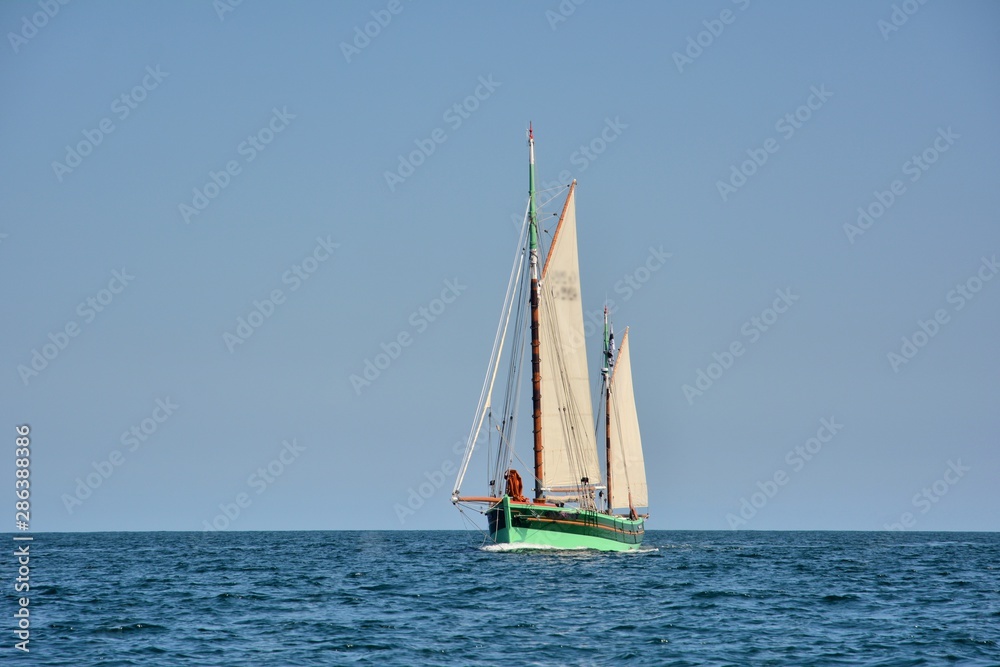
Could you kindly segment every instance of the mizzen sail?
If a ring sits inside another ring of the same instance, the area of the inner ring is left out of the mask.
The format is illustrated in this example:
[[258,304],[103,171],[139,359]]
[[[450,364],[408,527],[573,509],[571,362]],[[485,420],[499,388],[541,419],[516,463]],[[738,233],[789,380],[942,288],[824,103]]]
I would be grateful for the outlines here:
[[610,415],[612,464],[611,468],[612,484],[611,495],[612,507],[648,507],[648,494],[639,426],[635,404],[630,360],[628,332],[626,328],[618,353],[610,383],[611,405]]

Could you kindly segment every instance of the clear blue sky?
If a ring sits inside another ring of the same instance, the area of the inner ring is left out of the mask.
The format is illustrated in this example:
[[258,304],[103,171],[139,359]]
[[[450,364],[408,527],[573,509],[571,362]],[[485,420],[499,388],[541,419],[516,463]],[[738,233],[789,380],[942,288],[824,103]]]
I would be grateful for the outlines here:
[[[14,424],[32,425],[32,528],[39,530],[199,529],[229,509],[229,529],[462,528],[449,500],[452,472],[413,514],[398,517],[412,490],[458,463],[453,447],[468,431],[488,356],[526,190],[525,125],[535,122],[540,181],[577,181],[585,308],[599,312],[606,296],[616,301],[616,326],[629,325],[654,529],[877,529],[905,518],[909,529],[999,529],[1000,281],[988,262],[1000,253],[999,6],[994,2],[915,3],[868,2],[561,3],[501,3],[244,3],[227,12],[205,0],[180,3],[73,2],[44,17],[44,2],[2,2],[2,155],[0,417],[10,445],[0,460],[0,478],[12,489]],[[400,334],[408,343],[369,386],[350,381]],[[646,274],[651,247],[672,254],[658,270]],[[422,145],[413,172],[399,164]],[[261,325],[239,333],[241,316]],[[859,206],[873,213],[858,229]],[[470,492],[485,475],[470,472]]]

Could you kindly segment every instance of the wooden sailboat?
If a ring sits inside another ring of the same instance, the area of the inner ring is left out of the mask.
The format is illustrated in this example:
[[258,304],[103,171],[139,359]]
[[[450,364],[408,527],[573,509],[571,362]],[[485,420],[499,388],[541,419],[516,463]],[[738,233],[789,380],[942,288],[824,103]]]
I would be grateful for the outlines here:
[[[604,550],[637,550],[643,541],[645,516],[636,511],[648,505],[644,463],[632,382],[628,328],[616,353],[606,307],[600,411],[604,411],[604,477],[598,451],[586,350],[577,242],[575,180],[570,186],[544,262],[540,267],[538,212],[536,200],[533,130],[529,127],[529,195],[526,215],[483,389],[451,501],[461,509],[474,508],[486,516],[492,542],[517,548],[590,548]],[[527,331],[530,335],[533,441],[533,497],[526,498],[520,472],[514,467],[517,414]],[[495,427],[488,429],[488,496],[463,496],[460,490],[486,422]],[[507,385],[499,416],[494,413],[493,392],[503,357],[508,359]]]

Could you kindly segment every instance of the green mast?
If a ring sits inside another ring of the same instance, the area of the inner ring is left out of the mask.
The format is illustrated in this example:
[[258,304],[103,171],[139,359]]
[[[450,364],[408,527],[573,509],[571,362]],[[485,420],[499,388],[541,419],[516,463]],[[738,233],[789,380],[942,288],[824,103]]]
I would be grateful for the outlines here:
[[529,230],[530,276],[531,338],[533,425],[534,447],[534,499],[542,500],[543,456],[542,434],[539,320],[539,272],[538,263],[539,259],[534,156],[533,127],[529,122],[528,142],[529,146]]
[[538,245],[537,215],[536,200],[534,150],[533,129],[531,123],[529,123],[529,230],[529,250],[537,255]]

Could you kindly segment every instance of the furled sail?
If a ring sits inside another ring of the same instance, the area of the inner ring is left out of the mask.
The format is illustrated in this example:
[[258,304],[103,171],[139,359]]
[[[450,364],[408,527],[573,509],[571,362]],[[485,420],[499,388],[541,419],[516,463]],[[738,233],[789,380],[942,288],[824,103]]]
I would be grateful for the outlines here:
[[629,507],[630,503],[635,507],[648,507],[648,495],[640,433],[635,403],[630,363],[628,329],[626,328],[618,353],[610,383],[611,397],[611,436],[612,480],[611,498],[613,508]]
[[600,484],[601,477],[596,445],[585,343],[583,312],[580,285],[575,210],[575,182],[570,189],[543,268],[540,291],[539,327],[541,374],[542,435],[544,458],[542,486],[548,488],[578,485],[584,477],[592,484]]

